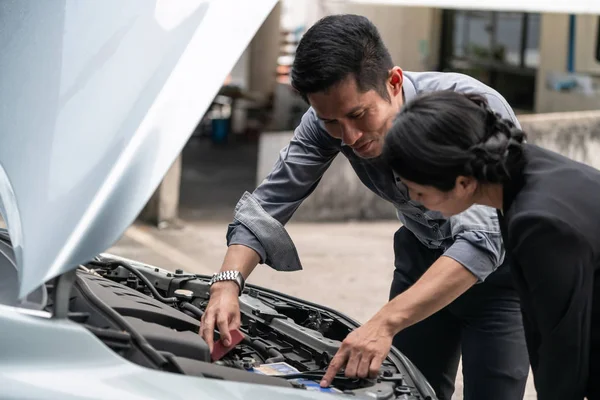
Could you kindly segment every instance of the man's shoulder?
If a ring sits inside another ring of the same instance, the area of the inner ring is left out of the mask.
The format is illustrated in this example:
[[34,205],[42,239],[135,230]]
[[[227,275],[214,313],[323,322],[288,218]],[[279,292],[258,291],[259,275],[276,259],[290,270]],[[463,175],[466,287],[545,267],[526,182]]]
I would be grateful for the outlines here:
[[456,72],[440,72],[434,71],[418,72],[404,71],[405,77],[409,78],[415,87],[417,93],[430,92],[442,90],[453,90],[459,92],[469,92],[498,93],[493,88],[471,76]]
[[404,75],[414,87],[414,91],[417,95],[423,93],[445,90],[451,90],[462,93],[477,93],[483,95],[487,98],[490,107],[495,111],[499,113],[505,118],[512,120],[518,126],[520,126],[512,108],[501,94],[493,88],[469,75],[455,72],[413,72],[405,71]]
[[316,131],[325,132],[325,128],[322,121],[318,117],[313,107],[309,106],[304,113],[301,118],[297,128],[301,127],[305,129],[308,129]]

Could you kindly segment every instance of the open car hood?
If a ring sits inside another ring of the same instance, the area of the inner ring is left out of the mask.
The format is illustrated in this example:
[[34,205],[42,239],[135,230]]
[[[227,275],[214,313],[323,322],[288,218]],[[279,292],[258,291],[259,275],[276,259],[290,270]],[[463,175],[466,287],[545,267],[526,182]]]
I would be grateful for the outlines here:
[[136,218],[185,144],[232,68],[275,4],[277,0],[153,0],[107,0],[95,2],[81,2],[77,0],[5,0],[0,3],[0,209],[8,227],[15,253],[21,298],[48,280],[77,267],[111,246]]

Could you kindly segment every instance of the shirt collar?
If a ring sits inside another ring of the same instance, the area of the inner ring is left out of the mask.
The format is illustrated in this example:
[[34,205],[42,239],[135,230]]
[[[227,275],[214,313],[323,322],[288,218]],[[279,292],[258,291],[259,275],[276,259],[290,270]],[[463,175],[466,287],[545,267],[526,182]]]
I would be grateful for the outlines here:
[[410,101],[416,97],[417,93],[416,89],[412,81],[405,75],[404,74],[403,85],[404,103],[406,103]]

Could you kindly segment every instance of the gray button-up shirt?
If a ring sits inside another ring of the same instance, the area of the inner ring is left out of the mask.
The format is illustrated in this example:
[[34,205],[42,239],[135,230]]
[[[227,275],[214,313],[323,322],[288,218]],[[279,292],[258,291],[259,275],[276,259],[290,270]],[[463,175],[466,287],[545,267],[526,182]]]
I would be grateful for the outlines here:
[[[240,244],[252,248],[259,254],[261,261],[277,270],[290,271],[302,269],[295,247],[284,226],[303,201],[315,188],[326,170],[340,151],[345,155],[361,181],[372,191],[395,206],[399,220],[426,246],[433,249],[442,249],[445,255],[460,263],[474,274],[481,282],[501,264],[504,258],[504,250],[496,210],[482,206],[473,206],[461,214],[445,219],[441,213],[428,210],[419,204],[410,200],[406,188],[389,168],[379,158],[365,159],[359,157],[341,141],[330,136],[312,108],[305,113],[290,142],[281,152],[272,171],[253,193],[245,192],[235,209],[233,222],[229,225],[227,233],[227,245]],[[466,75],[454,73],[426,72],[419,73],[404,71],[403,93],[407,102],[419,93],[449,89],[459,92],[477,92],[485,95],[492,109],[519,125],[512,109],[497,91]]]

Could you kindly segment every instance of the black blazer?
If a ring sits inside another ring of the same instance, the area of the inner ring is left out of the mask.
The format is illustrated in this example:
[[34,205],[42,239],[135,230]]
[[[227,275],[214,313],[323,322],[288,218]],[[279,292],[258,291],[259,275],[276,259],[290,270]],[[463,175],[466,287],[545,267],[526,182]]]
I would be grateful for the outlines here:
[[[600,303],[600,285],[593,279],[599,269],[600,241],[600,171],[584,164],[531,144],[525,144],[526,163],[521,173],[504,186],[503,211],[498,212],[507,255],[511,262],[511,270],[521,299],[527,343],[539,398],[550,399],[582,398],[589,378],[600,379],[599,371],[589,374],[590,360],[597,359],[600,345],[600,304],[592,309],[593,302]],[[594,285],[598,289],[594,298]],[[596,332],[592,338],[592,330]]]
[[506,248],[514,260],[525,264],[543,262],[551,264],[569,263],[582,258],[597,260],[600,253],[600,171],[594,168],[556,153],[531,144],[524,144],[526,161],[523,172],[504,185],[503,212],[499,212],[501,226]]

